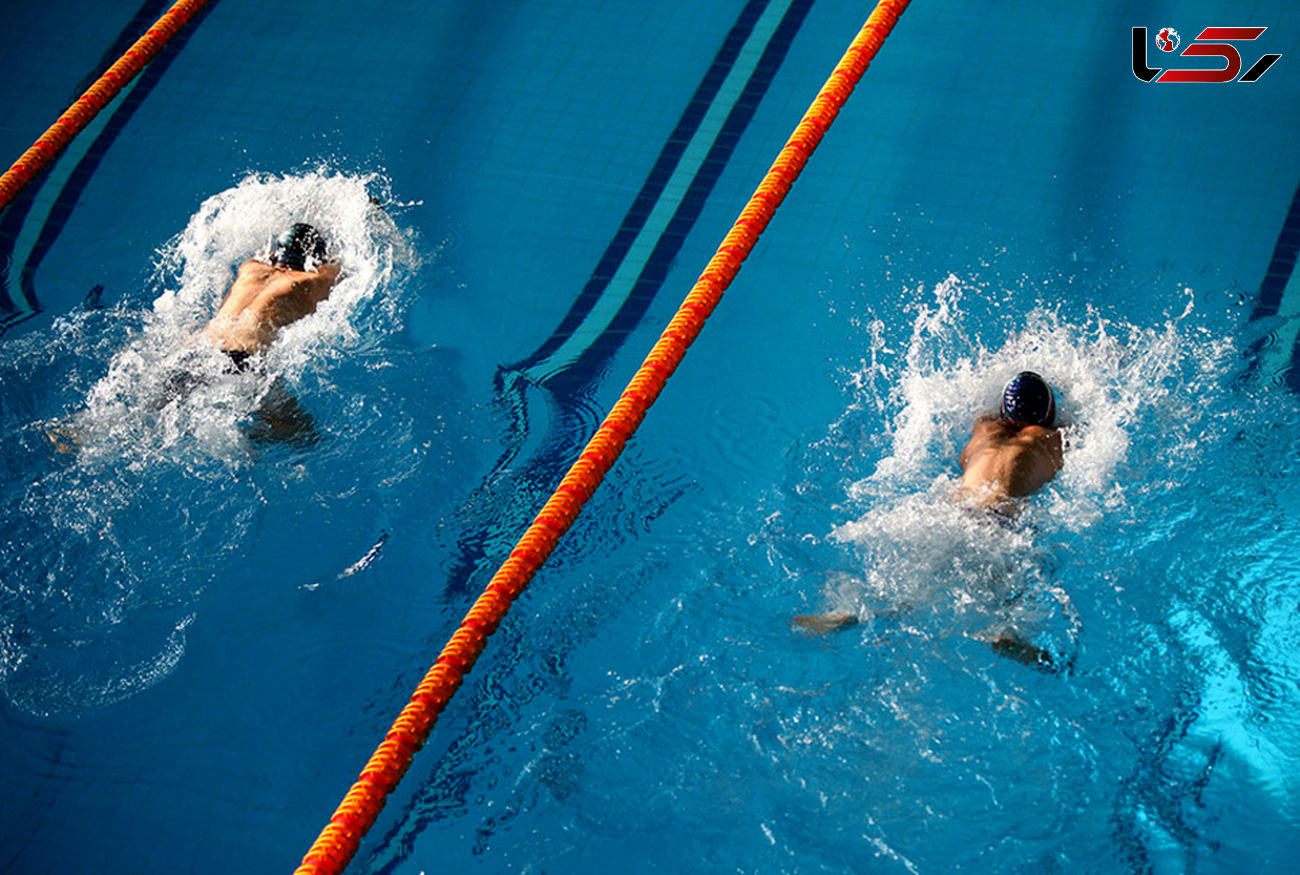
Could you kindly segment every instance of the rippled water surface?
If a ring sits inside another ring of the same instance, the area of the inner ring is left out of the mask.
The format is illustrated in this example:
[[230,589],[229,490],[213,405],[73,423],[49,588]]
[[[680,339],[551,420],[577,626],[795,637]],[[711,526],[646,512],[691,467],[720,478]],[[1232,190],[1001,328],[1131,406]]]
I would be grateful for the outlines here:
[[[1289,162],[1300,17],[1288,7],[1257,10],[1268,36],[1284,58],[1257,84],[1163,92],[1131,75],[1131,22],[1093,12],[1061,49],[1057,10],[1025,2],[1008,11],[917,0],[605,484],[505,621],[362,846],[350,873],[517,872],[1225,873],[1285,871],[1300,850],[1297,498],[1296,307],[1259,310],[1297,178]],[[849,3],[585,4],[380,4],[363,22],[342,6],[221,2],[79,166],[40,183],[74,193],[32,202],[19,233],[0,223],[8,290],[28,279],[43,309],[0,337],[0,871],[283,872],[295,867],[415,686],[669,318],[865,14]],[[243,262],[293,220],[320,227],[344,271],[327,303],[285,331],[253,370],[232,374],[221,354],[194,341]],[[1009,520],[956,500],[958,453],[1011,374],[1028,367],[1055,384],[1065,446],[1064,470]],[[29,45],[1,63],[15,101],[41,102]],[[1027,665],[989,646],[1009,626],[1053,664]],[[791,627],[794,616],[831,612],[858,622],[824,636]],[[296,410],[290,440],[267,440],[267,409]],[[672,176],[663,156],[700,158],[700,177]],[[87,29],[88,4],[56,0],[63,20]],[[722,147],[678,135],[692,119]],[[738,110],[699,106],[702,92],[737,101]],[[744,62],[771,81],[727,79]],[[605,288],[628,297],[582,309]],[[610,264],[619,245],[644,262]]]

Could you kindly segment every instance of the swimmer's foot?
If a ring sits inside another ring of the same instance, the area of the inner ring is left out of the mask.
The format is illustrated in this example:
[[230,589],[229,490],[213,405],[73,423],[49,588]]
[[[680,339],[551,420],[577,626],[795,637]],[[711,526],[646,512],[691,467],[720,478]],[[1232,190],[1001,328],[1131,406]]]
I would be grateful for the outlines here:
[[856,614],[845,612],[833,612],[820,614],[800,615],[795,616],[790,623],[792,627],[808,633],[821,635],[855,626],[860,622]]
[[1069,672],[1072,667],[1071,663],[1064,663],[1052,652],[1038,647],[1027,641],[1013,626],[1007,626],[989,638],[984,638],[995,653],[1015,660],[1023,664],[1051,672]]
[[86,310],[98,310],[103,309],[104,305],[102,299],[105,287],[101,284],[97,284],[86,295],[83,302],[83,308]]
[[74,455],[78,452],[81,442],[81,433],[72,425],[65,423],[57,423],[45,429],[45,435],[55,452],[66,455]]

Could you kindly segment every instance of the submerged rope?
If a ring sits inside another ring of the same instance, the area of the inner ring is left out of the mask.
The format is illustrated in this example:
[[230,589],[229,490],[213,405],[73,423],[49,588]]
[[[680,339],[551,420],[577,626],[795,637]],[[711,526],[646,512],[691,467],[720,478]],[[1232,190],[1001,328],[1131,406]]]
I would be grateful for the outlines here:
[[440,654],[295,872],[300,873],[341,873],[359,848],[360,842],[431,732],[434,723],[483,651],[488,637],[567,531],[612,466],[673,373],[779,206],[910,0],[881,0],[834,70],[702,274],[617,402]]
[[35,176],[47,167],[72,140],[161,50],[209,0],[179,0],[98,79],[0,178],[0,212],[9,205]]

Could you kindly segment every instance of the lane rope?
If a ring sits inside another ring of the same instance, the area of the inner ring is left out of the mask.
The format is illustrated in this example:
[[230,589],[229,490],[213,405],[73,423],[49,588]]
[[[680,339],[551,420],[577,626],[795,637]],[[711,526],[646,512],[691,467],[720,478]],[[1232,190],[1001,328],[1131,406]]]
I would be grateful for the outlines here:
[[296,870],[297,875],[343,872],[432,729],[434,724],[483,651],[489,637],[591,497],[685,355],[753,247],[910,0],[881,0],[845,53],[701,275],[617,402],[448,642]]
[[4,210],[33,178],[51,164],[81,130],[144,68],[199,10],[212,0],[179,0],[142,36],[89,88],[50,127],[0,178],[0,211]]

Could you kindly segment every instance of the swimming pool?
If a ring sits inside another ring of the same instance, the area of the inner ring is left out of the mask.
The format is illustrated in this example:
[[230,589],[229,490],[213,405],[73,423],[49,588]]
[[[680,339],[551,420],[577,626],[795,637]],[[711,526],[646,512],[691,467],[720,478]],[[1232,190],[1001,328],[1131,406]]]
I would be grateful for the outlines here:
[[[919,0],[904,18],[610,479],[506,622],[364,845],[351,871],[419,873],[463,864],[487,871],[946,871],[1233,872],[1282,867],[1297,844],[1294,498],[1297,408],[1288,364],[1297,329],[1286,248],[1294,221],[1298,10],[1260,3],[1246,22],[1214,3],[1070,13],[1021,2],[997,11]],[[295,866],[426,667],[662,327],[868,10],[839,1],[702,4],[375,4],[361,21],[347,5],[217,1],[184,40],[0,227],[11,326],[0,341],[5,448],[0,630],[4,802],[0,865],[11,871],[285,871]],[[329,307],[278,346],[272,368],[312,414],[321,436],[311,448],[252,445],[239,425],[266,387],[258,377],[216,383],[189,404],[152,416],[145,397],[242,259],[290,216],[307,214],[334,234],[352,271]],[[1057,383],[1072,442],[1063,474],[1027,508],[1024,528],[992,532],[945,501],[971,417],[990,407],[1007,372],[1033,364]],[[0,154],[17,156],[125,32],[164,7],[60,2],[14,16],[23,38],[3,60]],[[1202,87],[1144,84],[1131,73],[1130,27],[1268,25],[1260,50],[1284,55],[1258,83]],[[1076,662],[1070,676],[1040,673],[994,655],[978,639],[1018,588],[1017,617]],[[818,640],[790,632],[790,615],[828,607],[874,615],[856,629]],[[75,458],[51,452],[45,431],[72,422],[83,438]]]

